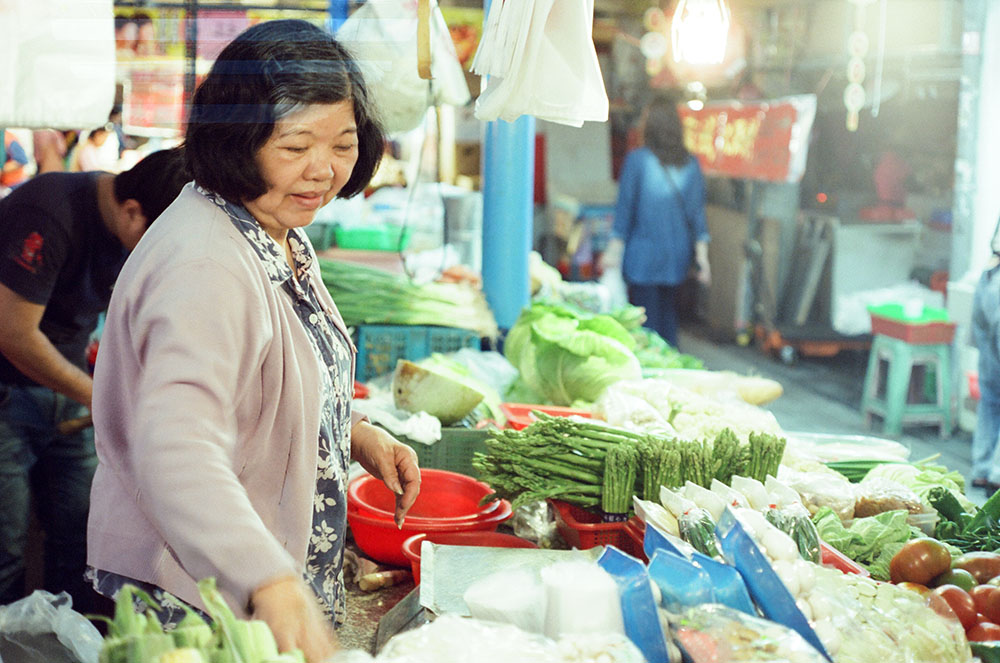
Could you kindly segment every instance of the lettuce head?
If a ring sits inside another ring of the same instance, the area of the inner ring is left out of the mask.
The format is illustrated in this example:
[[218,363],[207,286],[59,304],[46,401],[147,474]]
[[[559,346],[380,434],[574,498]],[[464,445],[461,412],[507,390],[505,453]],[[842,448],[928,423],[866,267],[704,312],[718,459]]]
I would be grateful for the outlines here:
[[524,311],[507,334],[504,345],[504,355],[519,370],[521,379],[527,387],[541,395],[548,403],[566,406],[582,401],[594,402],[607,386],[621,380],[639,379],[642,369],[632,349],[635,341],[626,328],[610,316],[582,314],[557,304],[535,303]]

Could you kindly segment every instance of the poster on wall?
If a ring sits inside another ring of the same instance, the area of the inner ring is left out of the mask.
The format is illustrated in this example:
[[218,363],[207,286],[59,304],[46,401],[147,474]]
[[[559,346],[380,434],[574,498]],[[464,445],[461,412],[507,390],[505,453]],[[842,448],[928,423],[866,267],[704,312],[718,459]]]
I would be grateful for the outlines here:
[[816,112],[816,96],[807,94],[753,102],[727,101],[709,103],[697,110],[685,105],[679,108],[686,146],[698,159],[703,171],[707,175],[776,182],[798,182],[802,178],[805,168],[810,135]]

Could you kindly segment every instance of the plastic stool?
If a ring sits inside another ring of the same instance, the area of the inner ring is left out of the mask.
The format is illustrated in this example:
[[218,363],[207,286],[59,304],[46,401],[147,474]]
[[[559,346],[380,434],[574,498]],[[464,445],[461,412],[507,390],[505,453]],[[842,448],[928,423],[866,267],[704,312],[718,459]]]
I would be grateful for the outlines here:
[[[900,435],[904,423],[939,423],[941,438],[950,435],[953,427],[951,397],[950,344],[910,344],[903,340],[879,334],[873,336],[861,405],[867,427],[871,425],[871,415],[875,414],[883,417],[883,432],[890,435]],[[910,403],[908,398],[913,369],[918,366],[933,366],[936,401],[931,403]],[[883,358],[888,364],[884,393],[880,395]]]

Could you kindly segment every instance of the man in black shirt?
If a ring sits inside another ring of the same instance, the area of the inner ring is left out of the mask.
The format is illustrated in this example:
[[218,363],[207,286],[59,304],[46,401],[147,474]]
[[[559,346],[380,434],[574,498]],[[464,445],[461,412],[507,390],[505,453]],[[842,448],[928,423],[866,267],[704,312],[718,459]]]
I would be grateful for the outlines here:
[[25,551],[31,502],[44,532],[44,588],[54,593],[68,591],[78,612],[93,611],[96,594],[84,583],[86,529],[91,479],[96,465],[92,431],[60,432],[59,423],[84,417],[90,409],[92,388],[85,351],[126,257],[152,221],[169,205],[189,178],[180,148],[152,153],[129,170],[117,175],[101,172],[41,174],[23,184],[0,201],[0,605],[17,600],[25,594]]

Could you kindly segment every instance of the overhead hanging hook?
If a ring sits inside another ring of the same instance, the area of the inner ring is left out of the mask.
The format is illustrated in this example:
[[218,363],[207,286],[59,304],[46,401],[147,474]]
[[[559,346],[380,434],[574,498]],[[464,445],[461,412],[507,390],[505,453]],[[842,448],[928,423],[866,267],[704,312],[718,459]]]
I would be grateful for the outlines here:
[[430,0],[418,0],[417,13],[417,39],[418,73],[421,79],[428,80],[432,78],[431,73],[430,25]]

